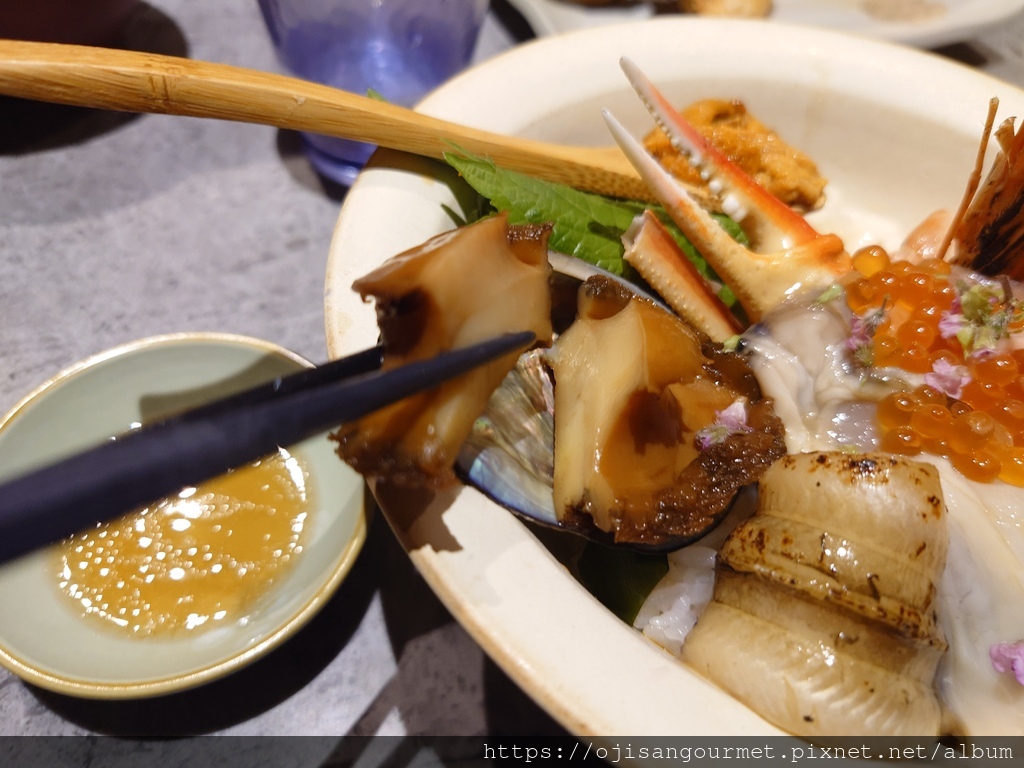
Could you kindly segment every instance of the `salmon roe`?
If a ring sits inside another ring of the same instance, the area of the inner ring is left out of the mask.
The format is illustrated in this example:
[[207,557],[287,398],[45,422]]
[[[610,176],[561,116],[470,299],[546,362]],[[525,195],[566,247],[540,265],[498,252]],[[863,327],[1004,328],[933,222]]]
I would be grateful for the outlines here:
[[[872,245],[853,254],[854,279],[845,286],[846,302],[856,317],[850,343],[868,348],[867,357],[859,349],[856,358],[877,367],[896,367],[913,374],[949,374],[938,387],[926,384],[909,391],[894,391],[879,402],[876,415],[883,450],[907,456],[927,452],[946,457],[959,472],[969,479],[987,483],[998,479],[1024,487],[1024,349],[1004,353],[992,342],[1021,329],[1021,312],[1012,298],[1002,302],[1002,289],[980,288],[969,295],[970,286],[957,288],[948,263],[928,258],[918,263],[891,261],[884,249]],[[972,336],[967,341],[942,326],[944,317],[968,315],[972,305],[981,320],[973,326],[986,346],[972,349]]]

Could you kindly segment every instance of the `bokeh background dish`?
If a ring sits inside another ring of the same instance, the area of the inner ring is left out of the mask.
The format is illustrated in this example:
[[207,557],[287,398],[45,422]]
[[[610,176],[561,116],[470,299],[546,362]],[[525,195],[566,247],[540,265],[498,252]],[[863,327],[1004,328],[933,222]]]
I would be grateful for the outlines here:
[[[971,168],[990,96],[1002,98],[1004,116],[1024,110],[1024,92],[1000,81],[912,49],[811,28],[777,24],[767,36],[761,23],[672,17],[589,29],[524,45],[458,77],[419,105],[424,112],[485,128],[566,143],[610,144],[599,110],[606,106],[638,135],[650,128],[650,121],[618,68],[619,56],[631,57],[676,104],[710,96],[743,99],[754,113],[814,158],[829,181],[827,205],[812,216],[816,227],[841,234],[850,250],[867,241],[892,247],[933,209],[957,206]],[[419,500],[381,496],[383,512],[418,569],[451,612],[497,663],[566,728],[577,735],[612,734],[741,735],[777,733],[771,725],[691,672],[613,616],[573,578],[557,558],[557,544],[536,535],[477,492],[465,488],[452,499]],[[332,357],[350,353],[377,338],[373,308],[351,291],[351,281],[393,255],[453,226],[442,205],[458,209],[463,186],[445,166],[381,150],[347,196],[335,232],[327,273],[326,308],[328,344]]]
[[[267,653],[302,627],[332,595],[356,559],[365,537],[362,479],[339,461],[326,434],[299,443],[293,451],[306,463],[310,510],[305,546],[292,569],[258,598],[246,620],[202,632],[166,633],[137,640],[85,619],[57,588],[57,561],[52,548],[38,551],[0,567],[0,662],[28,682],[53,691],[80,697],[118,699],[160,695],[193,687],[230,673]],[[147,338],[103,352],[60,373],[24,398],[0,423],[0,474],[4,479],[122,432],[135,422],[143,423],[308,367],[310,363],[282,348],[258,339],[226,334],[186,333]]]
[[[865,10],[866,3],[861,0],[774,0],[774,8],[769,21],[790,24],[803,24],[923,47],[933,47],[964,39],[976,31],[1011,16],[1024,7],[1022,0],[927,0],[936,14],[911,21],[891,21]],[[655,12],[653,4],[628,4],[592,7],[562,0],[508,0],[528,22],[538,36],[550,35],[583,28],[651,18]],[[884,0],[876,4],[891,13],[896,0]],[[914,5],[919,9],[926,4],[915,0]]]

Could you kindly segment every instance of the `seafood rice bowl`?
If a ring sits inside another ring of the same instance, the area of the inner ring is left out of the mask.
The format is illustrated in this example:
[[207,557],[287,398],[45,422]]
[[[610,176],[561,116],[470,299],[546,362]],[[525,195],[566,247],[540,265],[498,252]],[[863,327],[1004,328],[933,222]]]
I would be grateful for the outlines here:
[[[465,75],[422,106],[432,113],[459,120],[467,97],[478,101],[485,127],[565,141],[618,142],[657,202],[589,201],[601,225],[572,225],[541,190],[536,205],[499,192],[510,179],[481,159],[451,154],[448,170],[382,152],[353,190],[340,218],[328,278],[328,334],[331,353],[344,355],[380,330],[396,361],[527,324],[539,343],[476,393],[471,417],[444,420],[461,452],[442,450],[381,423],[357,425],[338,434],[341,455],[357,466],[367,451],[387,459],[366,470],[388,519],[427,580],[487,651],[572,731],[595,733],[979,736],[1020,732],[1023,686],[1014,676],[1024,625],[1000,606],[1018,604],[1024,587],[1019,519],[1024,413],[1017,347],[1024,321],[1013,256],[1020,247],[1024,130],[1000,117],[982,129],[989,97],[1001,97],[1000,116],[1024,108],[1020,91],[910,51],[781,24],[766,41],[753,25],[680,19],[579,33],[558,41],[579,56],[559,74],[560,88],[537,88],[544,44]],[[706,98],[736,101],[816,163],[825,181],[822,201],[782,203],[679,112]],[[502,279],[561,286],[564,272],[536,255],[561,243],[572,228],[604,234],[621,249],[561,290],[510,313],[494,299],[445,327],[451,336],[409,334],[427,305],[447,319],[466,307],[458,243],[488,233],[480,253],[503,252]],[[674,178],[646,144],[656,123],[707,184],[707,195]],[[595,551],[629,553],[609,567],[646,597],[627,606],[593,579]],[[978,110],[972,118],[955,113],[919,85],[926,73]],[[361,247],[385,202],[409,212],[406,224]],[[610,704],[608,693],[644,680],[645,701],[632,713]],[[528,503],[495,488],[495,475],[531,491]],[[410,466],[428,477],[430,500],[409,490]],[[425,401],[416,413],[435,435],[440,424]],[[442,453],[457,483],[426,465]],[[501,110],[489,94],[495,77],[503,82]],[[554,312],[568,294],[576,313]],[[633,294],[603,271],[641,287]],[[462,212],[466,225],[455,229],[449,211]],[[983,170],[965,195],[975,165]],[[672,40],[694,40],[683,52]]]

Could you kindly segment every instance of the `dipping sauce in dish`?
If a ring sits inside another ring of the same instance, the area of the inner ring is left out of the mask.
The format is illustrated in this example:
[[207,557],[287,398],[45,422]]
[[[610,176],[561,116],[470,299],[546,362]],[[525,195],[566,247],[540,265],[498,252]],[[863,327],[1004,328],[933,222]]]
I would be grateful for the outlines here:
[[61,591],[87,619],[97,621],[129,636],[140,637],[184,631],[196,632],[231,623],[244,623],[259,597],[292,567],[302,548],[310,508],[305,467],[297,456],[283,450],[120,518],[75,535],[58,545],[57,583]]

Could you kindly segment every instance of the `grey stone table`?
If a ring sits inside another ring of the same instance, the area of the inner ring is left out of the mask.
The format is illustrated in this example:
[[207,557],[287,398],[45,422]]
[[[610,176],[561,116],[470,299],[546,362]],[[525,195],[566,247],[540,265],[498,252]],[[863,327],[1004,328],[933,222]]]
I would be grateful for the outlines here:
[[[263,127],[162,116],[126,116],[73,110],[0,100],[0,413],[28,391],[74,361],[126,341],[164,332],[211,330],[263,337],[317,361],[326,357],[321,302],[326,255],[343,190],[324,183],[308,170],[292,135]],[[193,692],[131,703],[82,701],[37,690],[0,670],[0,735],[111,734],[123,738],[126,750],[147,749],[134,739],[166,739],[193,734],[350,735],[430,735],[561,734],[561,730],[486,658],[431,594],[380,520],[374,522],[359,562],[328,606],[298,635],[255,665]],[[125,33],[130,46],[261,69],[278,70],[254,1],[150,0]],[[1024,14],[993,30],[939,51],[1024,86]],[[528,36],[521,19],[504,3],[494,2],[476,56],[484,59]]]
[[[180,331],[222,331],[266,338],[313,360],[326,359],[322,295],[326,254],[344,190],[322,182],[309,169],[293,135],[258,126],[160,116],[122,116],[6,101],[0,104],[0,412],[6,412],[24,394],[69,364],[115,345],[145,336]],[[170,737],[193,733],[262,734],[481,734],[516,721],[554,729],[553,725],[486,657],[436,601],[380,519],[374,521],[358,564],[326,609],[299,635],[253,667],[198,692],[127,704],[81,701],[30,688],[5,671],[0,672],[0,735],[111,733],[127,737]],[[279,69],[254,1],[199,2],[154,0],[130,22],[125,38],[134,47],[266,70]],[[477,59],[514,45],[516,38],[492,13],[481,35]]]

